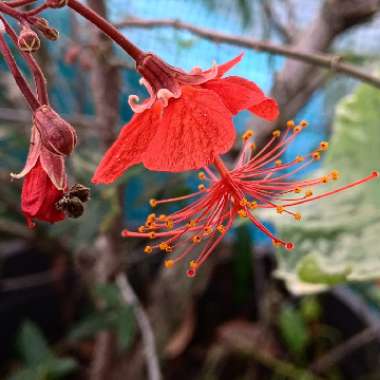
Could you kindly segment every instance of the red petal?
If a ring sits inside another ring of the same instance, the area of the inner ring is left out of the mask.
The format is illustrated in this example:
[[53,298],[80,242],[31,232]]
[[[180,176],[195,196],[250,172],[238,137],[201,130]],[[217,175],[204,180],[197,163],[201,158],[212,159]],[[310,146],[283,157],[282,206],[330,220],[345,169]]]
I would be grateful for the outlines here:
[[111,147],[108,150],[97,168],[92,180],[93,183],[103,183],[108,184],[114,181],[131,166],[141,162],[142,156],[155,134],[157,129],[157,125],[161,112],[161,107],[158,102],[154,107],[138,114],[135,114],[129,123],[122,128],[118,137]]
[[269,121],[274,121],[279,115],[279,108],[277,103],[274,99],[270,98],[265,98],[262,102],[249,108],[249,111],[260,117],[265,119]]
[[33,125],[31,133],[31,139],[29,149],[29,151],[25,165],[23,169],[20,173],[16,174],[15,173],[11,173],[11,177],[14,178],[19,179],[23,177],[29,173],[33,168],[36,164],[41,152],[41,148],[42,146],[40,136],[38,130]]
[[22,204],[22,210],[26,217],[30,226],[33,226],[32,219],[38,219],[52,223],[62,220],[66,217],[63,212],[57,210],[55,206],[56,202],[62,197],[64,191],[57,190],[46,173],[43,169],[39,161],[38,160],[35,166],[25,177],[23,184],[21,200]]
[[229,61],[217,66],[218,70],[218,77],[222,77],[226,72],[230,70],[236,65],[240,62],[244,55],[244,52],[243,52],[237,56]]
[[47,174],[54,185],[58,190],[66,190],[67,186],[67,177],[65,169],[65,163],[63,155],[58,155],[53,153],[46,148],[41,146],[40,155],[40,162],[43,169]]
[[266,97],[260,88],[254,83],[238,76],[232,76],[221,79],[211,80],[203,84],[202,87],[216,92],[221,98],[226,106],[232,114],[237,114],[242,110],[247,109],[253,105],[256,105],[262,102]]
[[218,95],[211,91],[197,87],[183,86],[181,98],[170,102],[164,112],[159,124],[157,132],[143,157],[143,162],[146,167],[151,170],[176,172],[200,168],[211,163],[214,155],[224,153],[230,149],[234,141],[235,131],[231,119],[231,114],[226,108]]

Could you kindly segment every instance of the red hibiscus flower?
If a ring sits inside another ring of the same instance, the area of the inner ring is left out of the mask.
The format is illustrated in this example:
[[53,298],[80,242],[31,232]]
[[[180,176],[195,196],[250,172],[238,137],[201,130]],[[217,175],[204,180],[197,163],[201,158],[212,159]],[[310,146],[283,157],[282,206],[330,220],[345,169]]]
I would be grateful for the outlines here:
[[124,230],[122,234],[126,237],[138,237],[161,240],[145,247],[144,251],[149,254],[156,249],[174,256],[165,261],[165,266],[169,268],[188,256],[197,247],[198,256],[191,261],[187,274],[191,277],[195,276],[196,272],[211,254],[232,226],[237,217],[249,219],[254,225],[272,239],[274,245],[290,250],[294,248],[294,244],[283,240],[276,236],[259,221],[254,214],[255,209],[273,209],[276,213],[292,216],[297,221],[301,221],[301,213],[292,211],[291,207],[317,200],[337,193],[366,182],[379,176],[379,172],[372,172],[369,176],[334,190],[313,195],[313,188],[339,178],[339,173],[335,170],[322,177],[306,180],[292,180],[292,176],[320,158],[321,153],[328,149],[328,143],[323,141],[316,150],[312,152],[308,158],[297,156],[290,162],[283,163],[280,159],[286,150],[288,145],[299,133],[306,124],[303,122],[297,126],[290,122],[287,130],[281,138],[281,131],[275,131],[272,138],[262,150],[254,154],[254,146],[250,141],[253,134],[250,130],[243,137],[243,148],[232,170],[228,170],[220,158],[215,158],[214,164],[215,170],[207,168],[198,175],[203,182],[199,187],[199,191],[189,195],[175,198],[159,200],[151,199],[150,203],[152,207],[167,203],[195,199],[194,202],[167,216],[163,215],[150,214],[147,219],[145,225],[139,227],[137,232]]
[[65,170],[64,156],[70,154],[76,143],[76,137],[75,130],[48,106],[42,106],[35,111],[33,119],[34,123],[32,130],[30,148],[27,160],[24,169],[18,174],[10,174],[14,178],[24,178],[22,190],[21,205],[22,211],[25,216],[29,227],[34,227],[34,219],[45,221],[52,223],[65,219],[65,214],[55,206],[62,197],[67,187],[67,176]]
[[234,143],[235,131],[232,122],[232,116],[245,109],[267,120],[274,120],[278,115],[278,106],[274,100],[265,96],[258,86],[244,78],[233,76],[222,78],[224,74],[241,60],[242,54],[226,63],[206,71],[195,68],[189,73],[173,67],[151,54],[143,55],[143,57],[136,67],[143,77],[141,83],[145,85],[151,97],[139,104],[137,96],[130,96],[129,102],[135,114],[129,123],[123,127],[117,139],[109,149],[100,163],[93,177],[93,183],[111,183],[132,165],[143,163],[145,167],[151,170],[176,172],[200,168],[212,162],[214,156],[228,151]]

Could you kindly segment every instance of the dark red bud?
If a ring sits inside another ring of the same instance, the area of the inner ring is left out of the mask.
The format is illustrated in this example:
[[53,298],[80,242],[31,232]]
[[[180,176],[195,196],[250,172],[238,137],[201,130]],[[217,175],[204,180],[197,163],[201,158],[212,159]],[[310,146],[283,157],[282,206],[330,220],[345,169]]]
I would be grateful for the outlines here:
[[48,28],[49,26],[49,22],[45,18],[39,17],[34,17],[33,20],[33,25],[39,29],[40,31],[41,29],[42,28]]
[[34,123],[40,135],[41,141],[44,147],[53,153],[60,155],[69,155],[73,150],[76,144],[77,136],[74,128],[50,107],[46,105],[43,105],[34,112]]
[[40,47],[40,40],[37,34],[31,28],[27,27],[23,27],[21,31],[17,41],[19,49],[25,52],[32,53],[37,51]]
[[48,7],[53,8],[61,8],[67,5],[68,4],[68,0],[47,0],[46,4],[47,4]]
[[59,36],[59,31],[54,28],[51,27],[41,30],[41,31],[48,40],[54,41],[58,40]]
[[55,41],[59,38],[59,31],[54,28],[50,27],[48,22],[46,19],[39,17],[35,17],[37,18],[34,18],[33,24],[44,36],[46,38],[50,40]]

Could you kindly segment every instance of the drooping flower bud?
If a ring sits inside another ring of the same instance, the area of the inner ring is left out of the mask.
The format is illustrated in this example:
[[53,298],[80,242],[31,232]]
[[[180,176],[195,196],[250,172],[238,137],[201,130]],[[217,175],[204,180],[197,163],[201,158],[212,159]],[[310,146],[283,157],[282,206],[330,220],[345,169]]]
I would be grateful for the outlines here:
[[40,47],[40,40],[36,32],[33,31],[30,27],[24,26],[21,31],[17,42],[19,49],[25,52],[32,53],[38,51]]
[[68,0],[47,0],[46,4],[47,4],[48,7],[53,8],[61,8],[67,5],[68,4]]
[[52,41],[56,41],[59,37],[59,31],[54,28],[50,27],[50,26],[47,20],[41,17],[35,17],[33,20],[33,24],[44,36],[46,38]]
[[36,110],[33,115],[34,123],[39,133],[41,140],[43,146],[51,152],[60,155],[69,155],[73,150],[76,144],[77,136],[74,128],[67,122],[48,105],[43,105]]

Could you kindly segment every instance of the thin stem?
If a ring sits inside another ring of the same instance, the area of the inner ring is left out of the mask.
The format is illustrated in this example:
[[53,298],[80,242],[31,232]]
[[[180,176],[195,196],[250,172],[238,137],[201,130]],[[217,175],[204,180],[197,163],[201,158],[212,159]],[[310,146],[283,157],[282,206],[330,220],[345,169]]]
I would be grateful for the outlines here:
[[214,161],[215,168],[217,169],[220,174],[222,178],[227,178],[229,177],[228,170],[219,156],[215,156]]
[[[35,82],[37,91],[38,99],[42,104],[49,104],[47,84],[46,78],[42,71],[40,67],[32,55],[32,54],[26,52],[20,51],[33,75]],[[3,22],[6,31],[12,40],[17,47],[17,35],[13,29],[9,24],[4,18],[0,16],[0,20]]]
[[48,6],[46,3],[44,3],[39,6],[29,11],[23,13],[24,16],[29,17],[37,15],[49,7]]
[[31,4],[37,1],[38,0],[14,0],[12,1],[8,1],[6,4],[9,6],[14,8],[26,5]]
[[1,1],[0,2],[0,12],[1,12],[19,20],[23,18],[22,13],[19,11],[15,9],[13,9],[13,7]]
[[104,33],[108,36],[132,57],[136,62],[139,61],[144,54],[144,52],[131,42],[125,37],[110,23],[91,9],[83,4],[76,0],[69,0],[68,6],[95,25]]
[[131,305],[134,310],[137,322],[140,329],[144,347],[144,350],[147,361],[148,376],[149,380],[161,380],[161,376],[154,334],[149,319],[132,287],[129,283],[125,274],[119,273],[116,278],[116,283],[120,290],[122,297],[127,304]]
[[[15,60],[5,40],[2,32],[0,30],[0,51],[2,54],[19,88],[29,105],[33,111],[37,109],[40,105],[39,101],[37,99],[33,93],[28,83],[23,75],[19,69]],[[0,23],[2,22],[0,19]]]
[[131,18],[117,24],[117,28],[128,27],[142,28],[165,27],[171,27],[180,30],[186,30],[201,37],[217,43],[224,43],[279,55],[328,69],[334,72],[350,76],[367,83],[375,87],[380,88],[380,78],[370,74],[353,65],[342,62],[342,57],[321,53],[312,53],[294,48],[288,45],[281,46],[265,41],[254,40],[250,37],[242,37],[218,32],[173,19],[159,19],[147,20],[136,18]]

